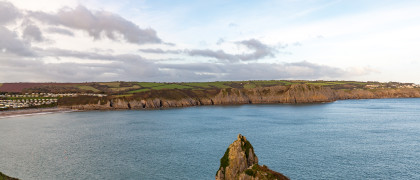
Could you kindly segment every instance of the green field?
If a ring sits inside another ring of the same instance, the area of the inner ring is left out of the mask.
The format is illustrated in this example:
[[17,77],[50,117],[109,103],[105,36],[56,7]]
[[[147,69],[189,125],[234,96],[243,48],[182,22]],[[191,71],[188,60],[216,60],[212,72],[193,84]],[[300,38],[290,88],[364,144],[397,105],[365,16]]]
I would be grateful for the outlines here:
[[149,91],[152,89],[139,89],[137,90],[130,91],[127,93],[133,93],[131,94],[136,93],[137,93]]
[[[387,88],[396,88],[404,83],[390,82],[386,83],[374,82],[344,81],[326,81],[320,80],[316,81],[300,80],[252,80],[250,81],[227,81],[205,82],[179,82],[173,83],[151,82],[126,82],[122,81],[114,82],[96,82],[71,84],[71,83],[64,84],[56,83],[58,84],[50,83],[48,85],[38,86],[23,90],[28,93],[38,93],[42,92],[61,93],[104,93],[110,95],[115,95],[117,96],[144,93],[151,91],[164,90],[213,90],[234,88],[239,89],[250,89],[263,87],[280,86],[289,86],[295,84],[305,84],[329,87],[333,89],[364,89]],[[22,83],[17,84],[22,86]]]
[[95,93],[101,91],[91,86],[84,85],[82,86],[78,86],[78,88],[82,90],[85,90],[90,91],[88,90],[95,92]]
[[120,82],[103,82],[98,84],[102,85],[107,86],[111,88],[116,88],[120,87]]
[[148,82],[141,82],[137,83],[142,87],[145,88],[152,88],[157,86],[161,86],[165,85],[164,83],[160,83]]

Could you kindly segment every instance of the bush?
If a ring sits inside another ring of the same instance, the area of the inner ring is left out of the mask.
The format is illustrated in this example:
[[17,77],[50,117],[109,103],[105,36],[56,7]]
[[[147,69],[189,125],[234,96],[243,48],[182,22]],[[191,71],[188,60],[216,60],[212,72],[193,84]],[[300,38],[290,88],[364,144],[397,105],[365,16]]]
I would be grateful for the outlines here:
[[246,171],[245,169],[245,174],[247,174],[247,175],[255,177],[257,171],[255,171],[251,169],[247,169]]

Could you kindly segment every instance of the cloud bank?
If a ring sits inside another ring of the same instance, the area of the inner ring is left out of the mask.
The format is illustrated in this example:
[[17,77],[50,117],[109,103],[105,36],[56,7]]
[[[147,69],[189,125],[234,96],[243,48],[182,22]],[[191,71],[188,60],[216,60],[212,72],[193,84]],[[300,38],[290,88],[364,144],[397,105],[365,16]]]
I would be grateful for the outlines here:
[[93,12],[89,10],[83,6],[78,6],[75,8],[64,8],[60,10],[54,14],[42,12],[29,12],[29,16],[35,18],[44,23],[52,25],[60,25],[71,28],[86,31],[91,36],[95,39],[101,39],[103,35],[112,40],[117,40],[117,33],[121,34],[126,41],[132,43],[138,44],[157,43],[161,43],[162,41],[157,35],[156,31],[150,28],[142,29],[132,22],[125,19],[118,15],[109,12],[103,11],[99,11]]
[[[230,42],[244,50],[239,53],[234,54],[224,50],[219,45],[228,42],[224,40],[218,43],[218,49],[212,48],[199,49],[191,48],[182,48],[174,44],[165,43],[153,28],[141,28],[135,23],[116,14],[105,11],[94,11],[80,5],[73,8],[65,7],[54,12],[30,11],[19,9],[9,2],[0,1],[0,82],[16,82],[27,81],[38,82],[42,81],[73,82],[96,81],[113,81],[117,80],[132,81],[167,81],[171,82],[188,81],[250,80],[255,79],[329,79],[368,74],[368,70],[359,69],[356,74],[349,70],[304,61],[291,63],[281,62],[262,62],[261,60],[269,58],[275,58],[282,47],[278,47],[264,43],[260,40],[254,38]],[[55,40],[50,41],[50,37],[73,38],[78,38],[79,32],[85,32],[91,40],[82,42],[101,42],[105,40],[115,41],[128,48],[135,47],[134,51],[124,51],[124,48],[113,50],[109,50],[100,46],[89,49],[81,50],[77,48],[54,46]],[[176,55],[179,61],[159,61],[149,54],[159,57]],[[197,61],[197,57],[208,59],[208,61]],[[169,45],[171,49],[167,49]]]

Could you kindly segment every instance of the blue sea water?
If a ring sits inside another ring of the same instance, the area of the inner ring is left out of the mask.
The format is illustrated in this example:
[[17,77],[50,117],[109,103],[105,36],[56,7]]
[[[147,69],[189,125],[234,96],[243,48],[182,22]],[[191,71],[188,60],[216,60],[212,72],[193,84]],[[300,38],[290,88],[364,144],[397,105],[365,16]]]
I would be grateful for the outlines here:
[[229,106],[209,106],[155,110],[103,111],[64,113],[0,119],[0,171],[11,176],[26,179],[214,179],[220,160],[229,144],[235,140],[238,133],[244,134],[252,144],[258,157],[260,163],[284,174],[292,179],[420,179],[420,99],[378,99],[376,100],[350,100],[321,104],[293,105],[251,105]]

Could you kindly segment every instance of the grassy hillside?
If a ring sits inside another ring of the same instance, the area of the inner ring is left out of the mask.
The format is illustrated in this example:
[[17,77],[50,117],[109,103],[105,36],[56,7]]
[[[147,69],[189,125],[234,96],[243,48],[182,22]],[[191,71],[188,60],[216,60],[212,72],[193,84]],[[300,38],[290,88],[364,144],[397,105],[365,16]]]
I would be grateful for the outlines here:
[[249,89],[261,87],[280,86],[289,86],[295,84],[306,84],[322,86],[326,86],[335,89],[345,89],[349,90],[354,89],[390,88],[397,88],[408,84],[391,82],[387,83],[373,82],[343,81],[317,81],[295,80],[266,80],[262,81],[234,81],[200,82],[165,83],[157,82],[100,82],[78,83],[4,83],[1,87],[0,83],[0,92],[32,93],[34,92],[53,93],[105,93],[110,95],[123,96],[130,96],[134,94],[143,93],[155,90],[200,90],[223,89],[231,88],[242,89]]

